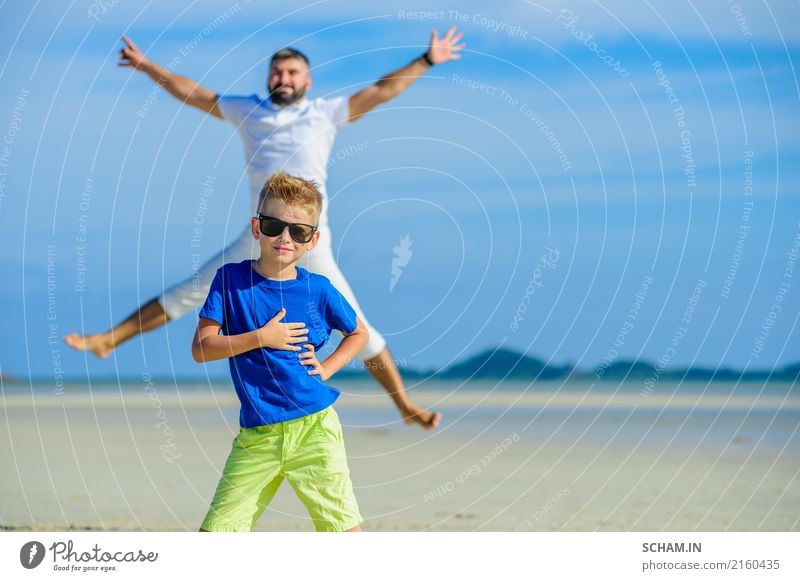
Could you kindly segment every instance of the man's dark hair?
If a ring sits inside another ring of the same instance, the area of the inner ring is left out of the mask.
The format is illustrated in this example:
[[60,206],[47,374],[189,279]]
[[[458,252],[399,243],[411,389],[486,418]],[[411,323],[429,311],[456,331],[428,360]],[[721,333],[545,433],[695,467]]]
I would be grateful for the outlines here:
[[310,69],[310,64],[309,60],[305,54],[298,50],[290,47],[285,48],[281,49],[274,53],[271,58],[270,67],[275,61],[282,60],[293,58],[299,59],[305,62]]

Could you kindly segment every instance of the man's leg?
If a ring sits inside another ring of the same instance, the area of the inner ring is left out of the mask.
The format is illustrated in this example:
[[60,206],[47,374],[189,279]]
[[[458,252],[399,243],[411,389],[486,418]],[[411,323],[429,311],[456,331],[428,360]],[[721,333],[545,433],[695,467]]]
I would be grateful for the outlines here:
[[161,306],[158,300],[154,298],[140,308],[117,326],[103,333],[88,335],[80,335],[76,333],[67,334],[63,340],[71,347],[80,351],[90,351],[99,358],[107,358],[118,345],[144,332],[155,329],[167,323],[170,319]]
[[412,401],[404,387],[403,381],[387,346],[376,355],[364,361],[365,366],[374,378],[389,394],[407,424],[417,423],[428,429],[437,427],[441,419],[441,413],[426,411]]
[[383,337],[369,323],[358,303],[351,288],[335,261],[330,243],[330,229],[324,228],[322,236],[328,238],[327,243],[323,238],[314,250],[305,255],[303,264],[311,271],[326,276],[337,290],[345,297],[368,328],[370,335],[369,343],[359,355],[364,361],[365,366],[373,377],[391,397],[406,423],[411,424],[416,423],[427,429],[434,428],[440,423],[441,413],[427,411],[413,402],[407,392],[400,374]]
[[88,335],[73,333],[64,336],[64,341],[71,347],[80,351],[90,351],[99,358],[106,358],[122,343],[140,334],[157,328],[172,320],[179,318],[201,305],[205,301],[210,285],[217,270],[227,262],[238,262],[251,258],[253,250],[253,240],[248,227],[238,239],[209,260],[191,277],[168,289],[161,297],[153,299],[144,305],[118,325],[103,333]]

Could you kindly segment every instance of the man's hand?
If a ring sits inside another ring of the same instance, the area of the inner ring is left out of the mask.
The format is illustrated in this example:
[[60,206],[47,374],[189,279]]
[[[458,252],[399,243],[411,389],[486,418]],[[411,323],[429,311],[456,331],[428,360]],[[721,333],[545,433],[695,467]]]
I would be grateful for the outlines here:
[[[377,106],[388,101],[404,91],[429,69],[429,64],[423,55],[416,58],[408,65],[394,71],[383,77],[374,85],[361,90],[350,97],[349,104],[349,121],[354,122]],[[451,27],[443,38],[439,38],[437,30],[433,28],[427,54],[427,58],[434,64],[439,64],[451,60],[457,60],[461,58],[459,51],[465,47],[465,43],[458,44],[464,34],[457,31],[456,27]]]
[[122,36],[122,40],[126,46],[120,50],[120,61],[117,65],[124,67],[132,67],[137,70],[144,70],[144,67],[150,62],[147,58],[134,42],[126,36]]
[[295,344],[308,341],[307,330],[304,323],[281,323],[286,313],[286,309],[281,309],[274,317],[258,330],[259,341],[262,347],[266,347],[284,350],[297,351],[302,349]]
[[435,64],[439,64],[451,60],[458,60],[462,56],[457,52],[466,47],[465,43],[458,44],[464,34],[457,31],[456,27],[452,26],[444,37],[439,38],[437,30],[433,28],[427,53],[430,60]]
[[325,381],[330,378],[330,373],[325,368],[323,364],[318,361],[315,354],[315,347],[311,344],[307,344],[303,346],[307,349],[307,351],[298,355],[301,365],[312,367],[308,370],[308,375],[319,375],[322,380]]
[[147,74],[156,84],[165,88],[170,94],[181,102],[196,108],[215,117],[222,119],[223,115],[218,105],[218,96],[213,92],[201,86],[193,80],[176,74],[160,66],[146,57],[134,42],[125,35],[121,38],[125,45],[120,51],[120,61],[117,66],[130,67]]

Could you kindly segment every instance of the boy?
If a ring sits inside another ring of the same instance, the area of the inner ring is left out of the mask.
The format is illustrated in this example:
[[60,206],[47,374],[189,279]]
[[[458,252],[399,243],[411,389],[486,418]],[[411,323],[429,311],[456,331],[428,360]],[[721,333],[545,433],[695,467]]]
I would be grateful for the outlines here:
[[[249,531],[286,477],[311,515],[317,531],[358,531],[361,520],[352,487],[338,417],[332,407],[340,392],[324,383],[363,349],[369,334],[354,310],[326,278],[295,266],[299,259],[316,245],[320,235],[317,226],[322,207],[322,197],[314,183],[279,172],[270,177],[261,191],[258,214],[251,221],[252,236],[260,243],[260,259],[227,264],[218,270],[204,304],[192,346],[192,354],[197,362],[228,358],[235,389],[241,403],[240,432],[235,440],[201,531]],[[341,344],[321,363],[314,355],[335,328],[345,334]],[[284,316],[303,323],[288,325],[279,323]]]

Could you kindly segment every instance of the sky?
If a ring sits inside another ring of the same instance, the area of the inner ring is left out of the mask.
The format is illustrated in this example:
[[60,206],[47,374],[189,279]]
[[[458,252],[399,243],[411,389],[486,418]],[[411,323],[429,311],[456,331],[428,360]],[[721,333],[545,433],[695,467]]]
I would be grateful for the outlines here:
[[[242,143],[232,126],[177,103],[140,73],[116,66],[121,34],[128,34],[153,60],[221,94],[264,94],[268,56],[282,46],[293,45],[311,56],[314,97],[348,96],[415,58],[426,48],[431,28],[459,27],[467,44],[462,59],[435,67],[406,92],[338,133],[329,168],[330,217],[338,260],[371,323],[385,335],[400,368],[439,369],[491,347],[506,346],[550,362],[592,369],[600,363],[642,358],[665,365],[775,369],[800,360],[800,197],[800,87],[798,73],[800,5],[792,1],[647,2],[383,2],[378,5],[333,0],[283,5],[256,3],[88,1],[0,4],[0,218],[4,250],[0,258],[1,374],[27,379],[226,375],[225,362],[198,366],[190,356],[195,314],[131,341],[103,361],[69,350],[59,338],[70,331],[103,331],[173,284],[238,236],[250,217]],[[401,245],[411,255],[398,277],[392,277],[392,260]],[[198,221],[202,231],[199,245],[191,246]]]

